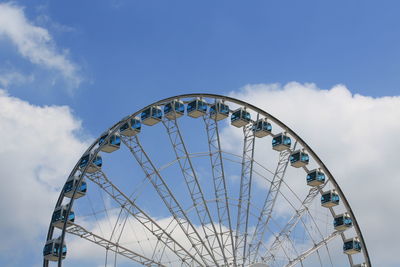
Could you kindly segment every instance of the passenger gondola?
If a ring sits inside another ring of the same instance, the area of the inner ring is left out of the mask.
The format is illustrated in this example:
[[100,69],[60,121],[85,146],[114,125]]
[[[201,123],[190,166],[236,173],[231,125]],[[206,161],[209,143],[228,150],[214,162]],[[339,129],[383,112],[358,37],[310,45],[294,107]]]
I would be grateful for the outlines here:
[[343,248],[343,252],[346,254],[350,255],[355,254],[361,252],[361,242],[360,242],[358,237],[354,237],[354,238],[347,239],[344,241]]
[[251,116],[249,112],[248,112],[243,108],[239,108],[232,113],[231,118],[231,124],[234,126],[239,128],[244,126],[250,123],[251,121]]
[[334,219],[334,228],[339,231],[344,231],[353,226],[353,223],[351,218],[349,214],[347,213],[343,213],[345,214],[340,214],[335,216]]
[[210,106],[210,114],[211,118],[216,120],[218,121],[227,118],[229,115],[229,106],[221,102],[218,102]]
[[165,105],[164,108],[164,116],[169,119],[172,120],[180,117],[184,115],[184,112],[185,108],[183,102],[178,100],[173,100]]
[[297,150],[292,153],[291,152],[290,159],[291,166],[298,168],[306,166],[309,162],[309,155],[303,151],[301,150]]
[[308,172],[306,180],[307,180],[307,185],[312,186],[318,186],[324,184],[325,180],[325,174],[317,169],[313,170],[310,170],[312,171]]
[[[100,170],[102,165],[102,159],[100,155],[87,154],[81,158],[79,165],[79,168],[83,171],[86,166],[89,165],[86,170],[86,173],[94,173]],[[92,163],[89,164],[89,163],[91,159],[91,157],[94,157]]]
[[207,103],[201,99],[199,98],[196,99],[192,101],[187,104],[187,113],[190,117],[195,118],[197,118],[206,114],[207,110]]
[[336,192],[336,190],[332,190],[325,192],[323,192],[321,196],[321,204],[323,207],[330,208],[339,205],[339,196]]
[[[64,191],[64,195],[65,197],[72,198],[73,193],[75,188],[78,184],[80,178],[78,177],[80,176],[70,176],[67,180],[67,182],[65,183],[63,191]],[[85,195],[87,190],[87,184],[83,178],[81,182],[80,182],[74,197],[74,199],[77,199]]]
[[144,110],[141,114],[141,119],[142,123],[146,125],[151,126],[156,124],[162,120],[162,109],[157,106],[153,106]]
[[98,143],[100,147],[101,145],[101,151],[108,153],[111,153],[119,149],[121,144],[121,140],[119,136],[115,134],[111,135],[107,141],[108,134],[105,134],[99,139]]
[[277,151],[283,151],[289,149],[290,149],[291,143],[291,138],[284,133],[280,133],[276,135],[275,135],[272,140],[272,148]]
[[[57,228],[62,229],[67,216],[66,216],[68,209],[69,205],[67,204],[68,205],[63,205],[56,208],[53,213],[52,218],[52,226],[53,226]],[[67,223],[67,227],[73,223],[75,219],[75,214],[73,210],[71,210],[68,216]]]
[[47,241],[44,247],[43,251],[43,255],[45,259],[45,260],[52,261],[58,261],[60,252],[61,254],[61,258],[64,259],[65,259],[67,252],[67,248],[65,244],[61,245],[61,239],[59,238],[55,239],[54,239]]
[[271,134],[272,128],[271,124],[265,119],[260,119],[253,124],[252,131],[253,131],[255,136],[261,138],[267,136]]
[[139,118],[130,118],[121,126],[119,130],[121,135],[128,136],[133,136],[141,132],[141,123]]

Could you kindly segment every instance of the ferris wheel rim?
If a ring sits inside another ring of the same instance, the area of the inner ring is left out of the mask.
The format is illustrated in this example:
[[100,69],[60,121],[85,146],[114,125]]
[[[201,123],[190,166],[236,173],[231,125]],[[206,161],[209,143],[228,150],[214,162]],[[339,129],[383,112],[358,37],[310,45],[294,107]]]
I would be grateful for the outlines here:
[[[359,225],[352,209],[345,195],[334,177],[325,164],[308,144],[294,131],[288,126],[277,118],[264,110],[242,100],[227,96],[207,93],[192,93],[188,94],[182,94],[162,99],[146,106],[120,120],[107,130],[110,135],[116,133],[120,125],[130,118],[133,118],[149,107],[161,105],[173,100],[189,98],[208,98],[230,102],[252,110],[272,121],[297,141],[312,157],[328,177],[330,181],[340,196],[347,211],[352,218],[355,230],[362,245],[362,252],[367,263],[369,267],[371,266],[371,262],[365,241]],[[98,137],[87,149],[83,154],[85,155],[91,152],[99,140]],[[50,224],[46,240],[50,240],[53,234],[54,228],[51,223]],[[66,231],[66,220],[62,229],[61,242],[64,242]],[[62,190],[57,201],[56,207],[60,206],[64,197]],[[78,168],[78,162],[73,169],[68,177],[74,174]],[[70,212],[75,198],[71,198],[68,213]],[[47,267],[49,262],[44,259],[43,266]],[[62,266],[61,256],[58,262],[58,266]],[[96,154],[100,151],[97,149],[92,153]],[[76,194],[76,188],[73,193]],[[85,169],[84,171],[81,173],[85,173]],[[82,174],[81,181],[83,178]]]

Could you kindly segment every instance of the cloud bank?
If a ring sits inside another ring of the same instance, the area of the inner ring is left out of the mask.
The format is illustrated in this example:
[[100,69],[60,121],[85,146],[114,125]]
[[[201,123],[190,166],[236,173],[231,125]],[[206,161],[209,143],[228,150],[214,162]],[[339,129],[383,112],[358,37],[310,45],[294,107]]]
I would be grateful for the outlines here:
[[41,252],[46,231],[50,217],[58,196],[60,188],[82,152],[88,145],[87,140],[81,140],[77,135],[77,131],[81,131],[81,122],[74,117],[70,109],[65,106],[36,106],[17,98],[9,96],[5,91],[0,89],[0,138],[2,142],[0,149],[0,178],[1,182],[0,191],[1,198],[0,207],[2,218],[0,222],[0,235],[3,241],[0,245],[0,265],[9,266],[8,263],[14,266],[21,265],[18,259],[31,254],[35,255],[31,262],[35,259],[41,260]]
[[[386,97],[374,98],[351,93],[344,85],[338,85],[328,90],[322,90],[313,84],[301,84],[293,82],[283,86],[279,84],[266,84],[248,85],[238,91],[230,92],[231,96],[248,102],[263,109],[282,121],[302,137],[313,149],[325,163],[334,175],[349,201],[359,222],[368,246],[371,258],[373,263],[386,266],[397,266],[398,262],[397,252],[400,235],[397,223],[400,219],[400,211],[396,201],[400,184],[400,166],[398,162],[398,150],[400,146],[400,97]],[[229,136],[232,147],[242,138],[235,133],[233,127],[228,127],[224,133]]]

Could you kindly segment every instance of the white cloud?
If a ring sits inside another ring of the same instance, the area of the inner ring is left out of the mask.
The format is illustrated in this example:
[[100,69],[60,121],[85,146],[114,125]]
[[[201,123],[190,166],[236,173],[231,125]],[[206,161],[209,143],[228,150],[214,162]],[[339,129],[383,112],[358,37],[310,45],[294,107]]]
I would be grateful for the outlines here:
[[[267,84],[249,85],[236,92],[231,92],[231,96],[248,102],[265,110],[285,123],[303,138],[314,150],[326,164],[334,175],[349,201],[358,219],[368,246],[371,258],[373,263],[386,266],[397,266],[398,262],[397,253],[399,246],[400,232],[397,225],[400,220],[400,211],[396,202],[400,187],[400,166],[398,162],[398,149],[400,145],[400,97],[385,97],[375,98],[359,95],[353,95],[344,85],[338,85],[329,90],[322,90],[311,84],[288,83],[284,86],[277,84]],[[242,137],[233,131],[233,127],[229,127],[224,132],[230,139],[232,145]]]
[[32,63],[60,72],[67,82],[71,84],[72,87],[78,87],[82,81],[82,77],[78,73],[78,66],[68,59],[68,51],[64,50],[60,52],[57,48],[53,39],[49,32],[44,28],[33,25],[26,17],[23,8],[20,7],[12,3],[0,3],[0,36],[7,36],[17,48],[20,55],[27,59]]
[[[65,25],[59,23],[55,21],[49,16],[45,14],[41,14],[35,19],[35,23],[39,25],[44,25],[57,32],[76,32],[77,30],[75,28]],[[43,11],[46,11],[46,8],[43,8]]]
[[13,261],[13,265],[23,265],[19,260],[18,256],[25,257],[27,252],[33,252],[37,259],[41,260],[40,255],[50,217],[49,211],[53,209],[57,199],[60,187],[66,179],[69,172],[73,167],[77,159],[88,145],[87,140],[80,140],[76,134],[81,128],[81,123],[72,114],[70,109],[65,106],[36,106],[20,99],[9,96],[4,90],[0,90],[0,138],[2,142],[0,149],[0,177],[1,181],[0,192],[1,197],[0,206],[1,213],[0,228],[0,235],[3,241],[0,246],[0,259]]
[[34,76],[32,75],[25,75],[19,72],[15,71],[0,71],[0,85],[7,88],[8,87],[12,84],[23,84],[31,82],[33,82],[34,78]]

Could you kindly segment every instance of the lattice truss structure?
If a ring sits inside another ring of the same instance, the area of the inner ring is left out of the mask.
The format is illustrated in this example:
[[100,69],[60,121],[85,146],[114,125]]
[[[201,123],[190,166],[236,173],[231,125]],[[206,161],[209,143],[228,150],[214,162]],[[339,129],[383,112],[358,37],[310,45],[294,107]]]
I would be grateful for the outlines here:
[[120,266],[242,266],[286,267],[291,266],[371,266],[367,248],[355,216],[345,196],[329,170],[309,146],[290,128],[268,113],[243,101],[224,96],[205,94],[193,94],[173,97],[154,103],[126,117],[105,131],[87,150],[78,161],[63,187],[52,215],[45,245],[43,251],[43,266],[85,266],[89,265]]

